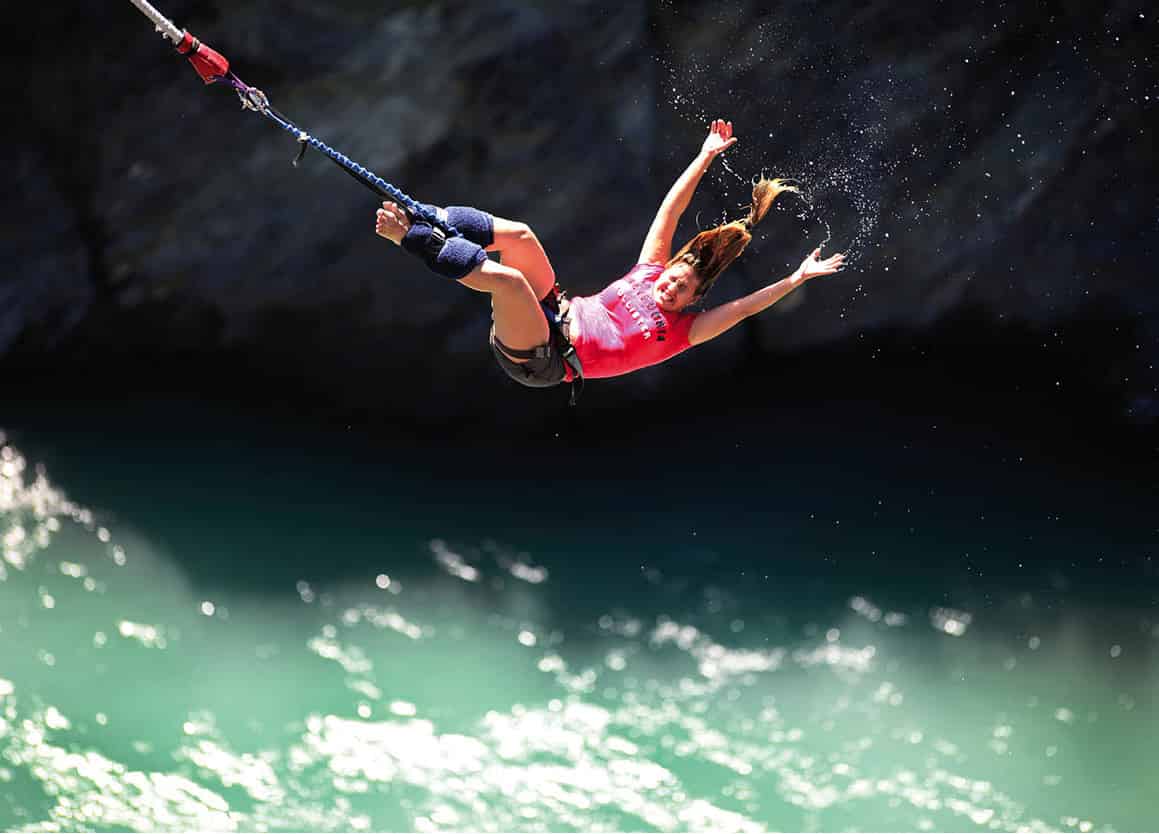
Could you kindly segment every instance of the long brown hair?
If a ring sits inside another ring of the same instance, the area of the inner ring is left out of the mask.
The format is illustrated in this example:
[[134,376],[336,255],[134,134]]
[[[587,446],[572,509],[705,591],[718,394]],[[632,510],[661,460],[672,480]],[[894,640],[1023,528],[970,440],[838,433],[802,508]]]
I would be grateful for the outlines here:
[[751,207],[746,219],[733,221],[699,233],[679,250],[669,261],[667,267],[681,261],[690,264],[696,272],[699,282],[696,298],[702,298],[718,277],[744,250],[752,240],[751,228],[764,218],[778,195],[785,191],[799,192],[798,188],[787,184],[781,179],[770,180],[763,177],[753,186]]

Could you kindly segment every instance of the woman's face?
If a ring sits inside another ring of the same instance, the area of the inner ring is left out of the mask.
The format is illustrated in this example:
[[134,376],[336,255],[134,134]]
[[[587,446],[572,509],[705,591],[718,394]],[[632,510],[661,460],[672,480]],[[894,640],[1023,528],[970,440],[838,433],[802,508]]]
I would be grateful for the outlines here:
[[659,308],[666,312],[678,312],[694,300],[699,286],[699,279],[691,265],[684,262],[678,262],[665,269],[652,285],[652,295]]

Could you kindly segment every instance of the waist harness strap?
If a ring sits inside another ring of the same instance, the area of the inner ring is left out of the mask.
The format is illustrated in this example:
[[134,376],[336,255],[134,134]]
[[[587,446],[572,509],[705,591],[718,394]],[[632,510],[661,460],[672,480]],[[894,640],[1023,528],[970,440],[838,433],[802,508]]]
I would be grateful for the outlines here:
[[557,283],[552,291],[540,302],[548,321],[552,340],[564,361],[573,372],[569,404],[575,406],[582,391],[584,382],[582,365],[568,334],[568,317],[570,306],[566,299],[564,292]]

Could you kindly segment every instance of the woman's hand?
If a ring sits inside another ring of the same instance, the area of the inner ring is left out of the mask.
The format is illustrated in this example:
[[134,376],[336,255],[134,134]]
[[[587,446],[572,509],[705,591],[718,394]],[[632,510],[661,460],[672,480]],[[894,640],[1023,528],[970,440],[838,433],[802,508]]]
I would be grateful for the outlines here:
[[834,273],[843,268],[845,256],[842,252],[823,260],[820,259],[821,247],[817,247],[802,263],[797,272],[802,282],[815,277]]
[[718,155],[726,150],[738,141],[732,134],[732,123],[717,119],[710,126],[710,131],[703,144],[701,154],[707,157],[710,161]]

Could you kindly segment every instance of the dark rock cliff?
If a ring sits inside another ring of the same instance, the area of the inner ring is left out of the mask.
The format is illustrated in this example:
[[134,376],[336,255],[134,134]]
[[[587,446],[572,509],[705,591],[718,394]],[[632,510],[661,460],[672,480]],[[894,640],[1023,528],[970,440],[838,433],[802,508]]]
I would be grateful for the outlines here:
[[[1108,407],[1146,421],[1157,412],[1153,364],[1159,353],[1159,299],[1153,266],[1158,202],[1150,125],[1156,97],[1155,14],[1136,4],[811,3],[525,2],[379,4],[353,0],[218,3],[175,0],[160,9],[231,58],[234,70],[300,125],[422,200],[471,203],[533,224],[570,292],[593,293],[630,266],[659,199],[698,147],[709,116],[731,117],[742,142],[704,183],[680,230],[682,235],[736,210],[746,197],[746,180],[761,170],[802,180],[812,205],[786,198],[710,301],[738,295],[786,274],[819,241],[851,251],[851,265],[693,354],[587,394],[607,406],[674,391],[692,394],[723,368],[759,375],[772,359],[827,350],[887,365],[935,336],[955,374],[972,365],[971,356],[1062,378],[1030,382],[1045,387],[1082,380],[1111,396]],[[152,385],[215,389],[215,379],[390,418],[467,420],[543,403],[542,392],[515,391],[486,351],[487,299],[431,275],[372,233],[375,199],[314,153],[295,171],[293,139],[238,104],[223,85],[204,88],[129,2],[31,7],[6,59],[5,98],[22,117],[8,127],[0,322],[0,370],[11,379],[116,389]]]

